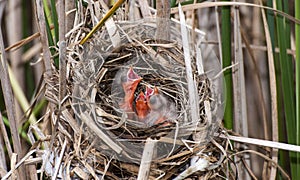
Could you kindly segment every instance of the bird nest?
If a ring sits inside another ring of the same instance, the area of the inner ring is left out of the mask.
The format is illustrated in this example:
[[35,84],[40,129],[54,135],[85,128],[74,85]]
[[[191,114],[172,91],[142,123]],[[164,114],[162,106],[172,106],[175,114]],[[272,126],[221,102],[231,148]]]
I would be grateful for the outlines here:
[[[223,152],[210,142],[216,143],[212,138],[218,129],[222,116],[223,109],[222,86],[222,79],[219,75],[220,68],[213,50],[204,44],[197,44],[196,48],[200,49],[200,60],[191,49],[191,72],[187,71],[180,30],[176,24],[170,24],[170,39],[157,38],[156,19],[131,22],[125,21],[118,22],[112,27],[100,30],[83,46],[76,46],[71,50],[67,52],[71,79],[68,84],[71,103],[63,105],[67,108],[60,113],[65,124],[58,128],[60,137],[70,137],[74,134],[74,150],[69,149],[70,154],[65,157],[64,164],[70,168],[66,171],[77,177],[87,178],[90,173],[96,180],[97,174],[104,174],[111,179],[137,176],[138,170],[138,164],[142,162],[145,146],[150,139],[155,140],[156,144],[151,160],[156,166],[151,170],[150,177],[162,176],[166,179],[186,171],[184,167],[191,162],[195,155],[198,159],[193,162],[205,159],[205,163],[210,164],[204,168],[208,170],[218,167],[223,159]],[[58,160],[54,156],[61,150],[58,144],[48,155],[49,160],[46,167]],[[133,79],[139,79],[134,89],[129,94],[124,84]],[[52,100],[57,92],[55,88],[47,88],[46,96]],[[138,112],[140,107],[138,101],[142,94],[144,98],[144,103],[146,110],[142,109],[143,117]],[[48,81],[49,87],[55,87],[56,77]],[[163,105],[155,109],[152,104],[158,102]],[[46,169],[47,174],[52,174],[53,170]],[[162,97],[156,101],[152,97]],[[202,38],[202,34],[197,34],[198,38]],[[188,75],[192,78],[192,82],[188,79]],[[132,98],[125,98],[130,94]],[[57,143],[62,145],[61,139]],[[197,163],[193,165],[198,168]],[[195,171],[189,169],[190,173]],[[191,82],[194,86],[190,86]],[[194,87],[194,91],[190,88]]]
[[[213,107],[219,103],[216,94],[211,90],[212,86],[211,81],[205,73],[196,77],[196,94],[199,101],[197,102],[198,108],[191,108],[184,56],[180,39],[180,34],[175,26],[171,26],[171,40],[159,39],[155,38],[156,28],[155,21],[142,21],[138,22],[121,22],[116,24],[115,32],[119,39],[118,45],[112,45],[108,30],[100,32],[82,50],[82,56],[79,56],[79,62],[74,69],[75,76],[74,81],[73,102],[72,106],[79,124],[84,123],[84,132],[98,138],[97,148],[122,160],[140,162],[144,146],[144,141],[149,137],[160,140],[156,157],[160,158],[168,156],[175,152],[180,146],[175,142],[179,139],[192,140],[192,134],[198,134],[198,142],[206,143],[218,125],[216,119],[208,119],[207,109],[214,111],[221,107]],[[160,102],[160,108],[156,111],[148,107],[151,100],[157,101],[150,96],[145,102],[147,110],[145,117],[139,118],[137,100],[140,94],[145,94],[149,90],[156,89],[158,96],[162,97],[167,102]],[[134,90],[130,102],[125,102],[127,94],[124,88],[129,71],[141,79]],[[192,114],[197,109],[199,113],[199,118],[193,119]],[[123,103],[129,104],[130,110],[122,108]],[[192,65],[193,73],[197,74],[196,66]],[[161,118],[161,122],[154,122]]]

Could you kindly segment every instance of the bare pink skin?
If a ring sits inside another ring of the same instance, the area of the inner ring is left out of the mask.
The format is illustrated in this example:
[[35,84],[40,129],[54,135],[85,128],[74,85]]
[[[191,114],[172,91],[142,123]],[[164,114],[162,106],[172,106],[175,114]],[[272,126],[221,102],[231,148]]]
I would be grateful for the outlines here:
[[149,114],[150,108],[149,108],[147,103],[147,99],[144,93],[142,92],[141,91],[136,100],[136,110],[138,118],[141,121],[143,121],[145,117]]
[[[124,82],[122,84],[123,89],[125,94],[124,96],[124,100],[121,104],[120,102],[120,108],[124,110],[128,115],[129,118],[132,118],[133,113],[134,113],[132,103],[133,105],[134,98],[134,94],[138,85],[142,79],[142,78],[135,73],[132,68],[131,66],[127,73],[127,77],[126,75],[127,80]],[[131,113],[132,115],[130,115]]]

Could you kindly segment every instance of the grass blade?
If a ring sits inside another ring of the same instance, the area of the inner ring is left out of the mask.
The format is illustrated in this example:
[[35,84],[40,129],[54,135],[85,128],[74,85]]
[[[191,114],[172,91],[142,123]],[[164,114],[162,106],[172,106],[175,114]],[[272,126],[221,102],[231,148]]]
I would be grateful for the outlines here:
[[55,4],[55,0],[51,0],[50,3],[51,1],[51,13],[52,21],[54,25],[54,34],[55,44],[57,44],[59,36],[59,28],[58,19],[57,12]]
[[[3,92],[4,100],[8,118],[10,125],[10,132],[12,137],[12,141],[14,152],[15,153],[19,155],[19,156],[18,160],[22,159],[20,158],[22,154],[22,148],[17,128],[18,126],[17,122],[15,109],[14,98],[8,72],[8,62],[6,56],[6,54],[4,48],[4,43],[3,38],[2,31],[0,28],[0,52],[1,50],[0,59],[0,73],[1,85]],[[18,171],[21,180],[23,180],[25,176],[25,172],[24,167],[21,167]]]
[[[222,14],[221,12],[222,18],[221,36],[222,38],[222,57],[223,63],[222,61],[223,68],[225,68],[231,66],[231,31],[230,10],[230,6],[225,6],[227,7],[222,7]],[[232,81],[232,71],[233,70],[229,69],[228,70],[224,72],[224,75],[226,87],[226,102],[224,116],[224,126],[228,129],[233,129],[233,102]]]
[[[300,24],[295,23],[295,33],[296,51],[296,138],[297,136],[296,143],[298,145],[300,145]],[[295,0],[295,17],[296,19],[300,19],[300,0]],[[300,170],[299,172],[300,166],[300,155],[298,152],[297,154],[297,177],[300,177]]]
[[[280,74],[280,69],[279,56],[276,52],[274,55],[274,62],[276,77],[275,75],[276,80],[277,100],[277,108],[279,109],[283,109],[283,105],[282,104],[283,100],[281,95],[283,95],[281,85],[282,87],[280,76],[277,74]],[[275,37],[275,33],[276,33],[274,12],[270,10],[267,10],[267,18],[271,41],[272,43],[272,51],[275,52],[275,43],[277,42]],[[284,112],[282,111],[278,111],[278,129],[279,141],[282,142],[287,142],[286,135],[286,130],[284,119]],[[289,161],[285,161],[288,157],[288,152],[286,151],[279,150],[279,165],[285,169],[289,169]],[[271,8],[273,7],[273,0],[268,0],[267,2],[267,6]]]
[[[275,69],[273,52],[271,39],[269,30],[266,17],[265,11],[262,9],[261,10],[264,27],[266,40],[267,48],[268,63],[269,69],[270,92],[271,96],[271,106],[272,126],[272,140],[276,142],[278,142],[278,118],[277,99],[276,78],[276,74]],[[272,160],[277,163],[278,159],[278,149],[273,149],[272,156]],[[270,179],[275,179],[276,177],[276,173],[277,169],[273,166],[271,169],[270,175]],[[262,4],[262,1],[260,0],[260,4]]]
[[[278,15],[276,18],[276,22],[277,34],[278,44],[280,51],[279,57],[280,61],[281,78],[283,97],[283,102],[285,113],[286,124],[287,128],[286,132],[287,132],[288,141],[291,145],[296,143],[296,139],[295,135],[296,131],[295,114],[295,104],[293,80],[293,71],[292,62],[290,58],[287,54],[287,49],[290,43],[290,35],[289,37],[290,30],[289,26],[286,22],[284,17]],[[292,179],[296,179],[297,169],[296,153],[290,151],[290,162]],[[276,3],[278,10],[283,10],[283,6],[281,1],[277,0]]]

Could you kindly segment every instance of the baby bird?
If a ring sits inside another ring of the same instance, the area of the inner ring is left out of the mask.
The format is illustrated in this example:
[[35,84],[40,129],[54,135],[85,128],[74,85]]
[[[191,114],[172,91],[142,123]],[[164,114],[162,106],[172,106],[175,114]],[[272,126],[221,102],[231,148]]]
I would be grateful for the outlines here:
[[[119,103],[120,108],[126,113],[129,119],[137,120],[142,122],[146,124],[147,126],[151,126],[156,125],[161,123],[165,124],[172,120],[176,118],[176,112],[174,103],[170,102],[162,93],[160,93],[157,87],[152,88],[147,86],[145,92],[145,93],[141,91],[135,99],[135,92],[138,86],[142,79],[138,74],[134,72],[132,67],[130,67],[125,76],[121,76],[121,82],[124,93],[124,97],[121,103]],[[132,105],[135,104],[135,106]]]
[[135,106],[136,104],[135,108],[136,106],[136,111],[138,118],[139,121],[143,121],[145,117],[146,117],[149,112],[150,109],[149,108],[147,103],[147,99],[144,93],[143,94],[142,90],[136,99]]
[[145,117],[144,122],[146,124],[149,126],[156,125],[176,118],[176,116],[175,105],[166,98],[163,94],[159,93],[158,89],[155,87],[152,94],[147,98],[149,98],[147,102],[148,106],[150,110],[149,114]]
[[148,86],[146,86],[146,88],[145,93],[141,92],[140,93],[136,99],[135,104],[136,105],[135,107],[138,118],[139,121],[143,122],[148,114],[149,114],[150,110],[149,106],[148,105],[149,100],[152,95],[153,95],[154,91],[153,89]]
[[146,96],[147,101],[148,103],[150,98],[154,93],[154,89],[150,88],[152,87],[146,86],[145,96]]
[[123,101],[119,104],[121,109],[125,111],[128,115],[129,118],[132,118],[133,116],[134,115],[129,115],[134,113],[133,108],[134,94],[138,85],[142,79],[138,74],[134,72],[132,67],[130,67],[125,77],[123,75],[123,79],[121,79],[122,83],[122,87],[125,93]]

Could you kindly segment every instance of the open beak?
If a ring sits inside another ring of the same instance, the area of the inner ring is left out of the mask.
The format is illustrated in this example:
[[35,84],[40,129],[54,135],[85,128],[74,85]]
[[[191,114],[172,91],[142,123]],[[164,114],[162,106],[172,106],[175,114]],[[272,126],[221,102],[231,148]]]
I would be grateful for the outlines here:
[[150,98],[154,93],[154,91],[151,87],[147,86],[146,85],[145,95],[147,102],[148,102]]
[[127,73],[127,80],[130,81],[135,81],[139,79],[140,81],[142,79],[138,74],[134,72],[132,67],[130,67]]
[[124,97],[124,101],[121,105],[121,108],[126,111],[133,111],[132,106],[132,104],[134,100],[134,94],[138,85],[142,79],[138,74],[134,72],[132,67],[131,66],[129,70],[128,70],[125,82],[122,83],[122,86],[125,94]]

